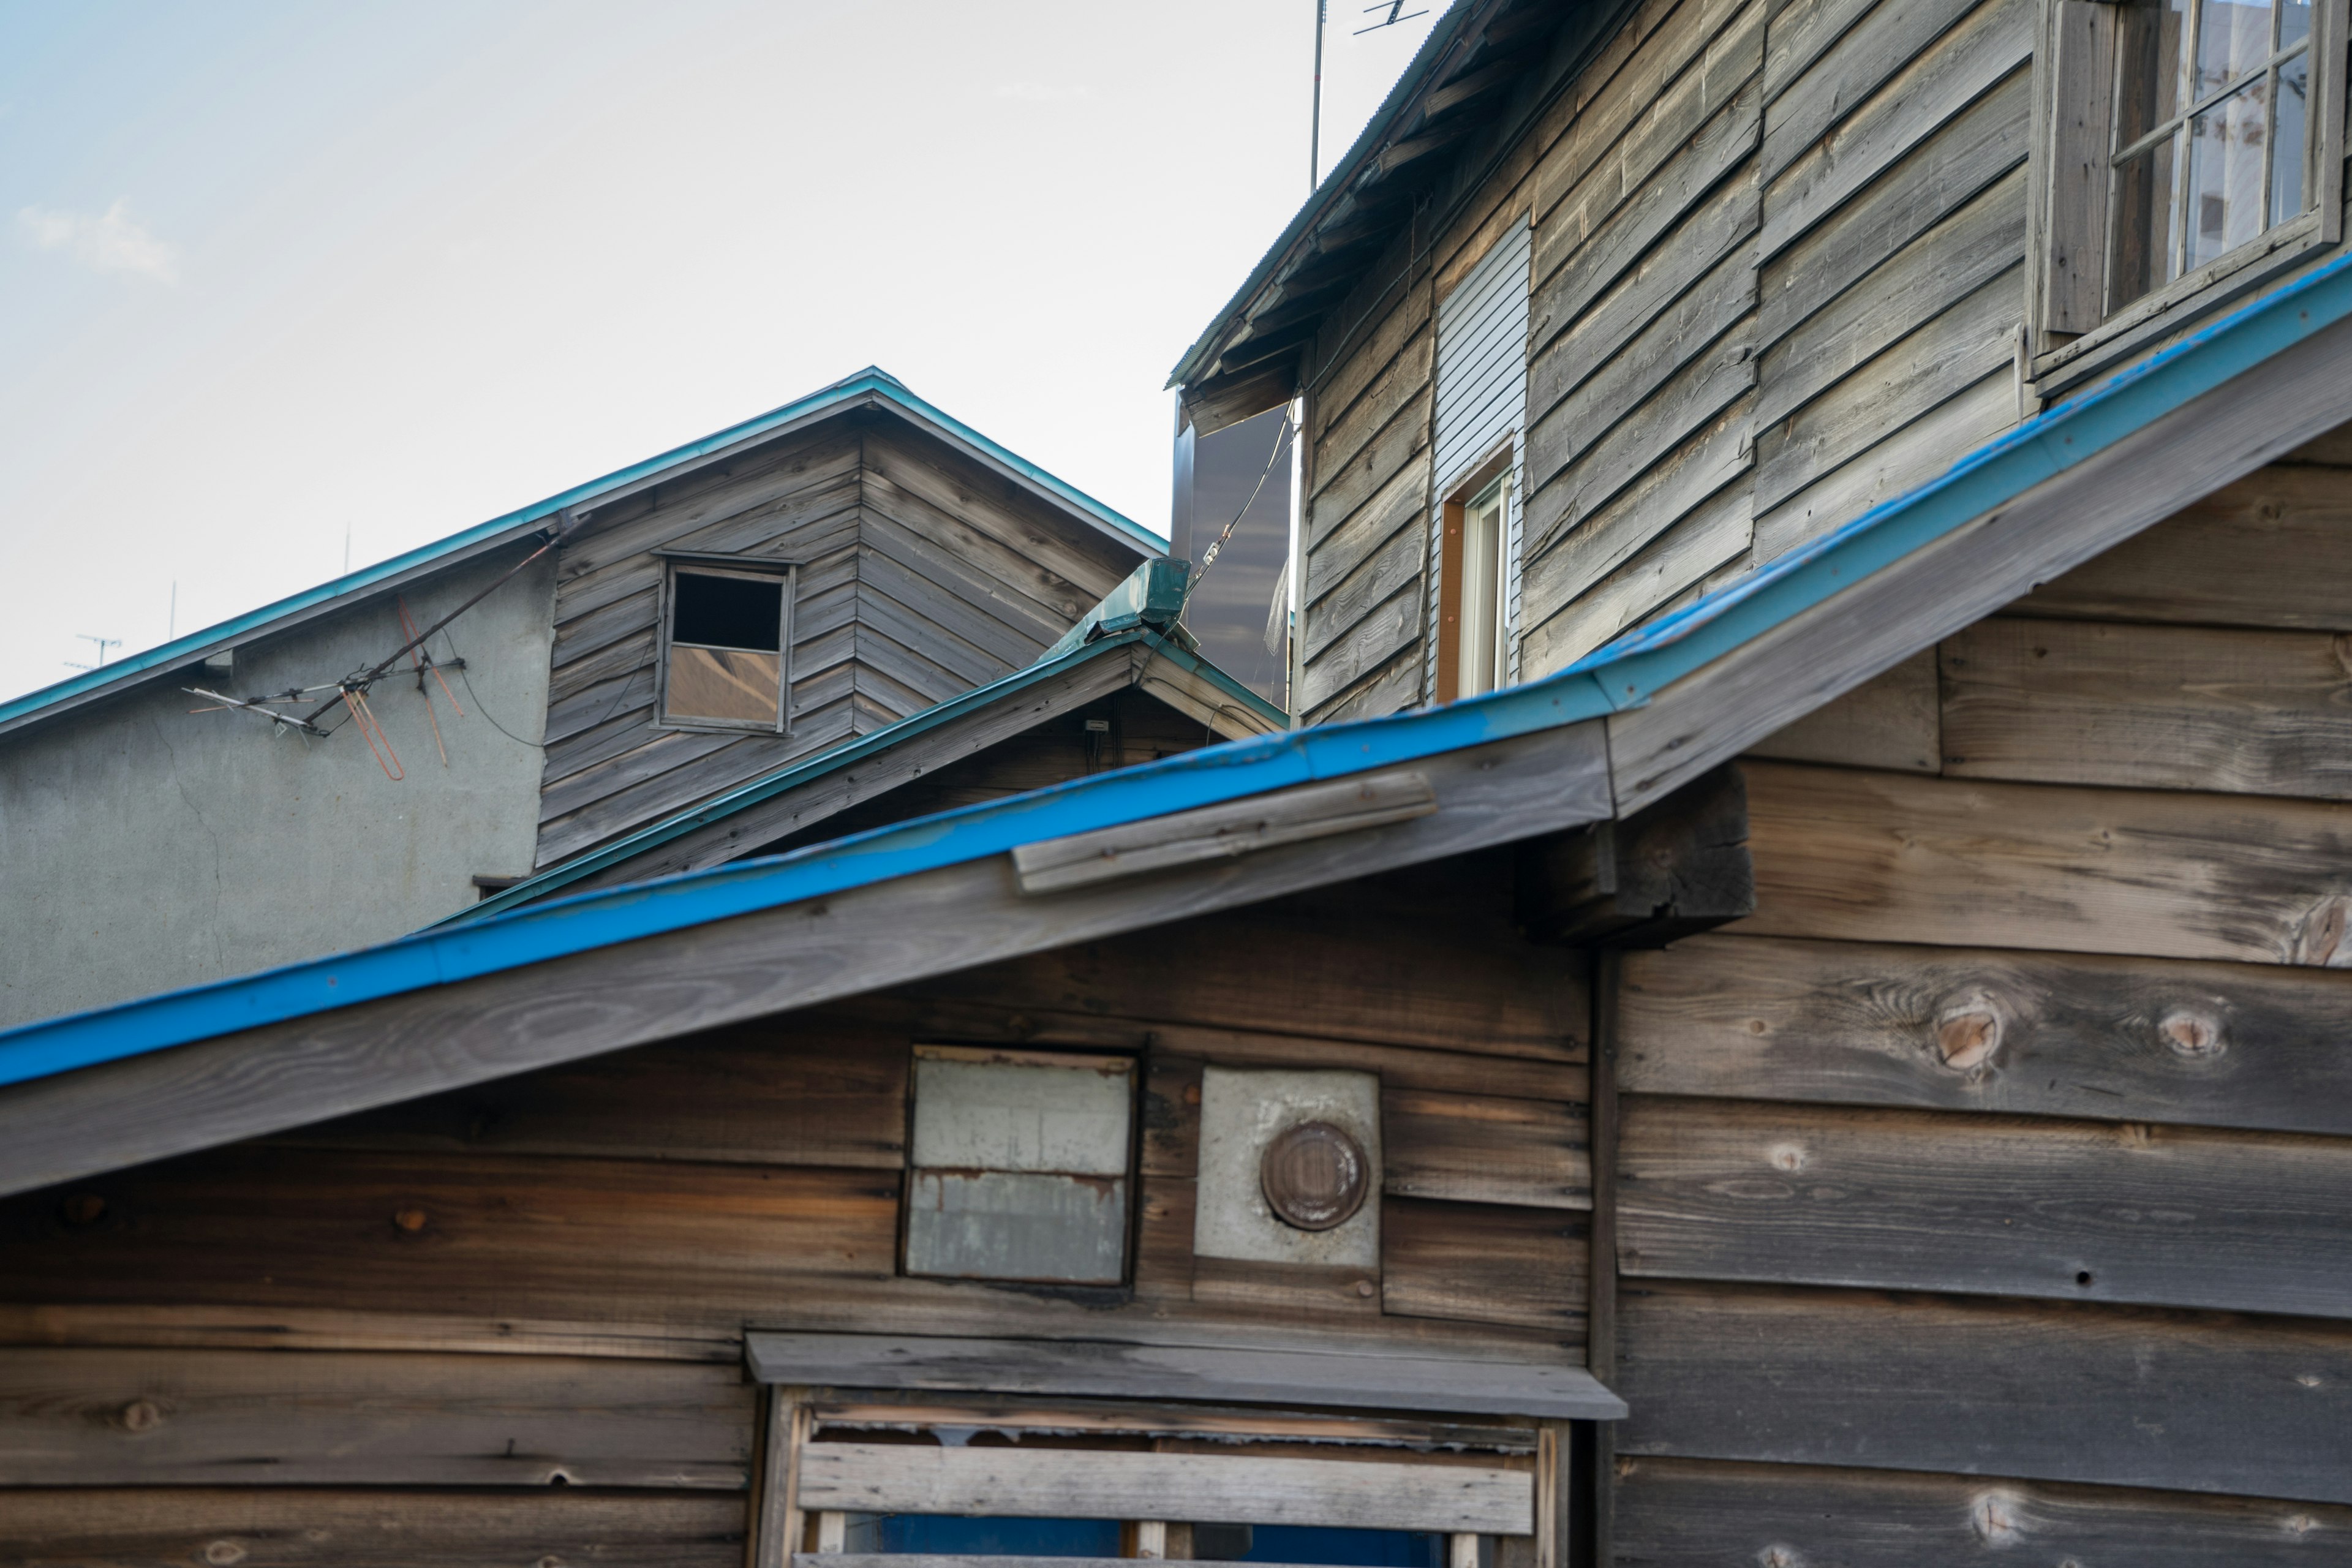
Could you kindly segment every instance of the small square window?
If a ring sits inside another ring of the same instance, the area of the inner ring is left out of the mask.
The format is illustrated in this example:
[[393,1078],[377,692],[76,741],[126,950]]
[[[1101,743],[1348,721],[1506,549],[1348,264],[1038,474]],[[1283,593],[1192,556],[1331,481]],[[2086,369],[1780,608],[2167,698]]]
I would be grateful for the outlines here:
[[794,574],[792,567],[747,567],[678,559],[669,563],[663,628],[663,720],[672,724],[783,731],[789,729],[791,616]]
[[2326,107],[2342,95],[2342,0],[2051,0],[2044,37],[2052,57],[2044,166],[2045,232],[2042,323],[2058,344],[2086,334],[2106,341],[2136,323],[2221,300],[2259,274],[2259,268],[2337,237],[2343,115]]

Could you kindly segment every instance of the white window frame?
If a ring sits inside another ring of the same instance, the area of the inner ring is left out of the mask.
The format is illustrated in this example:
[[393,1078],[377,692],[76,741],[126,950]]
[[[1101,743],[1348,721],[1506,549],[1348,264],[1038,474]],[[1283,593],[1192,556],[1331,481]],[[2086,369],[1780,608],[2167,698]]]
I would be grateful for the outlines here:
[[[2190,321],[2219,310],[2341,241],[2344,192],[2347,0],[2315,0],[2309,52],[2313,99],[2306,184],[2312,195],[2306,211],[2090,323],[2078,303],[2081,290],[2095,287],[2104,308],[2110,246],[2105,205],[2114,147],[2115,27],[2102,19],[2123,7],[2112,0],[2043,0],[2037,47],[2032,192],[2032,320],[2037,325],[2031,374],[2044,395],[2112,366]],[[2082,205],[2091,180],[2101,182],[2089,210],[2095,213],[2095,279],[2077,287],[2073,276],[2081,264],[2066,256],[2072,231],[2064,215]],[[2095,95],[2096,128],[2067,114],[2085,91]]]
[[1516,683],[1519,671],[1517,624],[1520,595],[1519,442],[1516,432],[1448,487],[1434,511],[1430,552],[1429,653],[1425,666],[1425,696],[1432,703],[1455,700],[1465,695],[1461,682],[1459,626],[1449,623],[1448,606],[1459,607],[1460,577],[1448,568],[1458,563],[1466,543],[1465,531],[1469,508],[1496,486],[1500,487],[1499,558],[1494,564],[1496,584],[1496,690]]
[[[658,626],[656,692],[656,728],[668,731],[792,735],[793,645],[799,563],[709,553],[661,551],[654,552],[663,564]],[[780,679],[777,713],[773,723],[670,714],[667,686],[677,598],[677,580],[681,571],[693,574],[740,578],[782,584],[779,633]]]

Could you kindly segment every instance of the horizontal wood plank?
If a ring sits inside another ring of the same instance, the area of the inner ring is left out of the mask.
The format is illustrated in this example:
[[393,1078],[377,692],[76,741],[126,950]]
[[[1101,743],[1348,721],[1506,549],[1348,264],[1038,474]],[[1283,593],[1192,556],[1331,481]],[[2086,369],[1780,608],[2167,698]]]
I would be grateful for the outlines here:
[[946,1447],[817,1441],[802,1450],[797,1500],[807,1510],[891,1513],[1129,1519],[1158,1516],[1175,1500],[1205,1517],[1245,1523],[1527,1534],[1532,1531],[1533,1477],[1529,1471],[1454,1464],[1413,1465],[1266,1457],[1240,1452],[1213,1455],[1013,1447]]
[[1710,1568],[1727,1563],[1780,1563],[1840,1568],[1898,1563],[1908,1568],[1977,1568],[2009,1555],[2028,1563],[2129,1563],[2134,1568],[2308,1568],[2342,1552],[2352,1539],[2352,1510],[2305,1503],[2015,1480],[1992,1475],[1937,1475],[1663,1458],[1622,1461],[1615,1486],[1613,1539],[1619,1563],[1648,1568]]
[[1759,912],[1740,929],[1761,934],[2111,952],[2321,966],[2352,965],[2352,823],[2326,803],[2166,792],[2073,789],[1756,763],[1748,765]]
[[1620,1085],[1629,1092],[1932,1108],[2352,1136],[2352,974],[2263,965],[1714,936],[1624,958],[1620,999]]
[[1381,1096],[1382,1189],[1392,1196],[1550,1208],[1591,1208],[1591,1179],[1587,1119],[1581,1105],[1439,1093],[1384,1086]]
[[752,1436],[752,1394],[732,1367],[694,1363],[502,1355],[341,1354],[234,1351],[20,1349],[0,1353],[0,1487],[167,1485],[613,1487],[740,1489],[746,1484]]
[[1589,1225],[1583,1216],[1556,1210],[1389,1198],[1382,1203],[1381,1306],[1391,1315],[1510,1324],[1552,1331],[1563,1345],[1580,1346],[1584,1342],[1589,1289]]
[[2221,1130],[1626,1095],[1622,1101],[1618,1260],[1624,1278],[1726,1279],[2352,1317],[2352,1229],[2342,1223],[2343,1194],[2352,1190],[2352,1141]]
[[421,1563],[595,1563],[600,1568],[741,1568],[746,1514],[742,1497],[710,1493],[603,1493],[561,1488],[515,1494],[418,1490],[172,1487],[168,1488],[0,1490],[0,1563],[142,1568],[201,1564],[232,1568],[415,1568]]
[[1780,760],[1928,773],[1939,772],[1942,755],[1941,712],[1936,651],[1924,650],[1807,714],[1751,747],[1748,755]]
[[[1953,776],[2345,799],[2352,796],[2352,638],[2335,634],[1994,617],[1964,629],[1941,644],[1944,773]],[[2350,535],[2339,552],[2352,558]]]
[[1627,1288],[1619,1301],[1619,1384],[1633,1413],[1616,1430],[1617,1453],[1963,1473],[2334,1502],[2352,1501],[2352,1325],[2087,1305],[2041,1304],[1823,1290],[1659,1285]]

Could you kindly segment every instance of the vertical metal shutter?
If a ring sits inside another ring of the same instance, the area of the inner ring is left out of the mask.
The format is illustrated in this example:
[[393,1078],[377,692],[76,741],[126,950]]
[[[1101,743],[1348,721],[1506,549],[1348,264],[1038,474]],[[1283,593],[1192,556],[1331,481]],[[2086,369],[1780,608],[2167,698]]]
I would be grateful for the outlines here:
[[[1429,552],[1429,635],[1425,640],[1423,697],[1433,698],[1444,504],[1463,475],[1519,430],[1524,421],[1531,230],[1524,216],[1505,233],[1439,306],[1434,425],[1434,475]],[[1505,526],[1507,574],[1504,609],[1508,656],[1506,680],[1516,681],[1519,669],[1517,629],[1520,604],[1520,452],[1515,447],[1507,474]]]

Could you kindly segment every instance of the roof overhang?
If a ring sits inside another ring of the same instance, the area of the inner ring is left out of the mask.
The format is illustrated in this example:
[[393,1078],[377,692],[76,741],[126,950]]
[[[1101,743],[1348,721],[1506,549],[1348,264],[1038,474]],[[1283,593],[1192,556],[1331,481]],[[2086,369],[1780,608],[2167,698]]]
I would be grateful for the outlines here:
[[[1442,707],[1234,742],[716,871],[593,893],[342,956],[15,1029],[0,1042],[0,1192],[25,1189],[732,1021],[772,1013],[1628,814],[1943,637],[2352,416],[2352,256],[2263,299],[1966,458],[1944,475],[1690,608],[1542,680]],[[1339,780],[1411,773],[1434,806],[1408,819],[1314,835],[1040,896],[1022,892],[1010,852],[1046,840],[1150,823],[1171,843],[1202,815],[1260,799],[1271,821],[1288,799]]]
[[1068,517],[1079,526],[1147,557],[1164,552],[1165,540],[927,403],[886,373],[872,367],[811,395],[476,526],[104,667],[0,704],[0,735],[55,718],[257,638],[289,630],[364,598],[397,589],[524,540],[539,540],[593,518],[594,510],[817,424],[866,408],[877,409],[902,420]]

